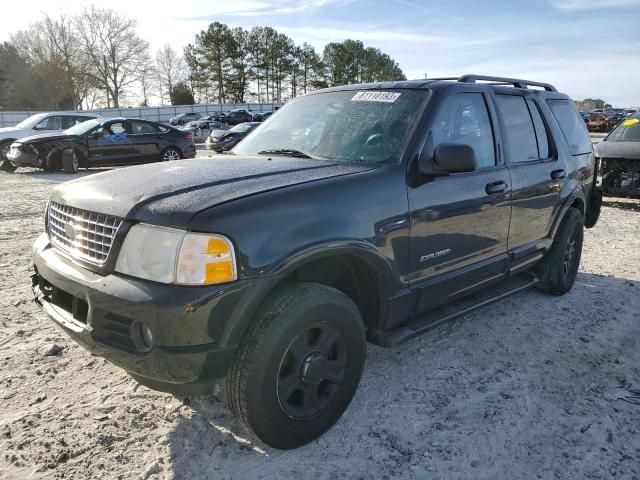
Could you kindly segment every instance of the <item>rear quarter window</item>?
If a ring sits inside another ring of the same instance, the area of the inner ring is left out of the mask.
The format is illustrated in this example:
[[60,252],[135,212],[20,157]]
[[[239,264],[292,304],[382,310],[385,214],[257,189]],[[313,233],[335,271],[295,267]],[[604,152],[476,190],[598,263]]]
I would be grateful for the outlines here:
[[547,102],[553,115],[557,121],[572,155],[578,155],[592,152],[592,146],[590,138],[583,119],[573,105],[567,100],[548,100]]

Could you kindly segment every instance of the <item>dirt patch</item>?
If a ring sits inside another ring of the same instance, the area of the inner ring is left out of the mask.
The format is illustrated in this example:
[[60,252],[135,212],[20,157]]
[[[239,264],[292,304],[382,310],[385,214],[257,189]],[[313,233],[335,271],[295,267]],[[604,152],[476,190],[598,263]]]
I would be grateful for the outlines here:
[[1,173],[0,237],[0,478],[130,479],[447,478],[640,478],[640,406],[634,403],[634,390],[640,389],[640,201],[624,199],[606,199],[599,225],[586,233],[582,265],[574,290],[562,297],[551,297],[534,291],[521,293],[478,311],[398,348],[386,349],[370,346],[364,378],[354,401],[340,422],[324,437],[297,451],[279,452],[251,440],[216,397],[193,399],[189,405],[174,397],[144,388],[101,358],[93,357],[59,331],[32,302],[29,279],[31,243],[43,229],[43,213],[50,188],[70,176],[27,171],[13,175]]

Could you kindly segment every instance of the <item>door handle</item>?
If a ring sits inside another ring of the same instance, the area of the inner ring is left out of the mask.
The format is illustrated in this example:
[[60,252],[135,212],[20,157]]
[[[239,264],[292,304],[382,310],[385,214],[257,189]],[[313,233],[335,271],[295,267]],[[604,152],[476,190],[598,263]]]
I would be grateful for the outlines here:
[[566,178],[566,171],[562,169],[556,169],[558,170],[553,170],[550,174],[552,180],[558,180]]
[[507,191],[509,187],[506,182],[502,181],[494,181],[496,182],[491,182],[486,185],[485,190],[488,195],[493,195],[503,193]]

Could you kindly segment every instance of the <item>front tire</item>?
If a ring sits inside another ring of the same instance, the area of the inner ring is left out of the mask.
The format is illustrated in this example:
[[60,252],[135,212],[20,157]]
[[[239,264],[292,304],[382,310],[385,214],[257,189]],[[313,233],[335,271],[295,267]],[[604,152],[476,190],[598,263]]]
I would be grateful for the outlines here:
[[73,149],[67,149],[63,151],[62,157],[63,169],[65,173],[70,174],[74,174],[78,172],[79,168],[79,158],[76,151]]
[[366,342],[364,325],[358,309],[349,298],[334,288],[312,283],[299,283],[285,287],[274,294],[263,307],[242,342],[235,360],[226,378],[227,404],[248,430],[269,446],[280,449],[293,449],[315,440],[332,427],[349,405],[358,386],[363,370],[366,353]]
[[571,290],[576,278],[581,257],[584,231],[584,220],[580,211],[570,207],[557,233],[551,248],[541,265],[540,270],[541,275],[538,289],[554,295],[562,295]]

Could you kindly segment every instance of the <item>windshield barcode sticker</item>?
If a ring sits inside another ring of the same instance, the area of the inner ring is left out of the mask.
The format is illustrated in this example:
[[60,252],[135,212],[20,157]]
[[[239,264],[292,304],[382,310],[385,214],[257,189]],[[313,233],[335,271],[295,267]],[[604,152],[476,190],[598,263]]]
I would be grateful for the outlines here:
[[357,93],[352,97],[351,101],[367,101],[378,102],[393,103],[396,99],[400,97],[401,93],[393,92],[369,91],[362,91]]

